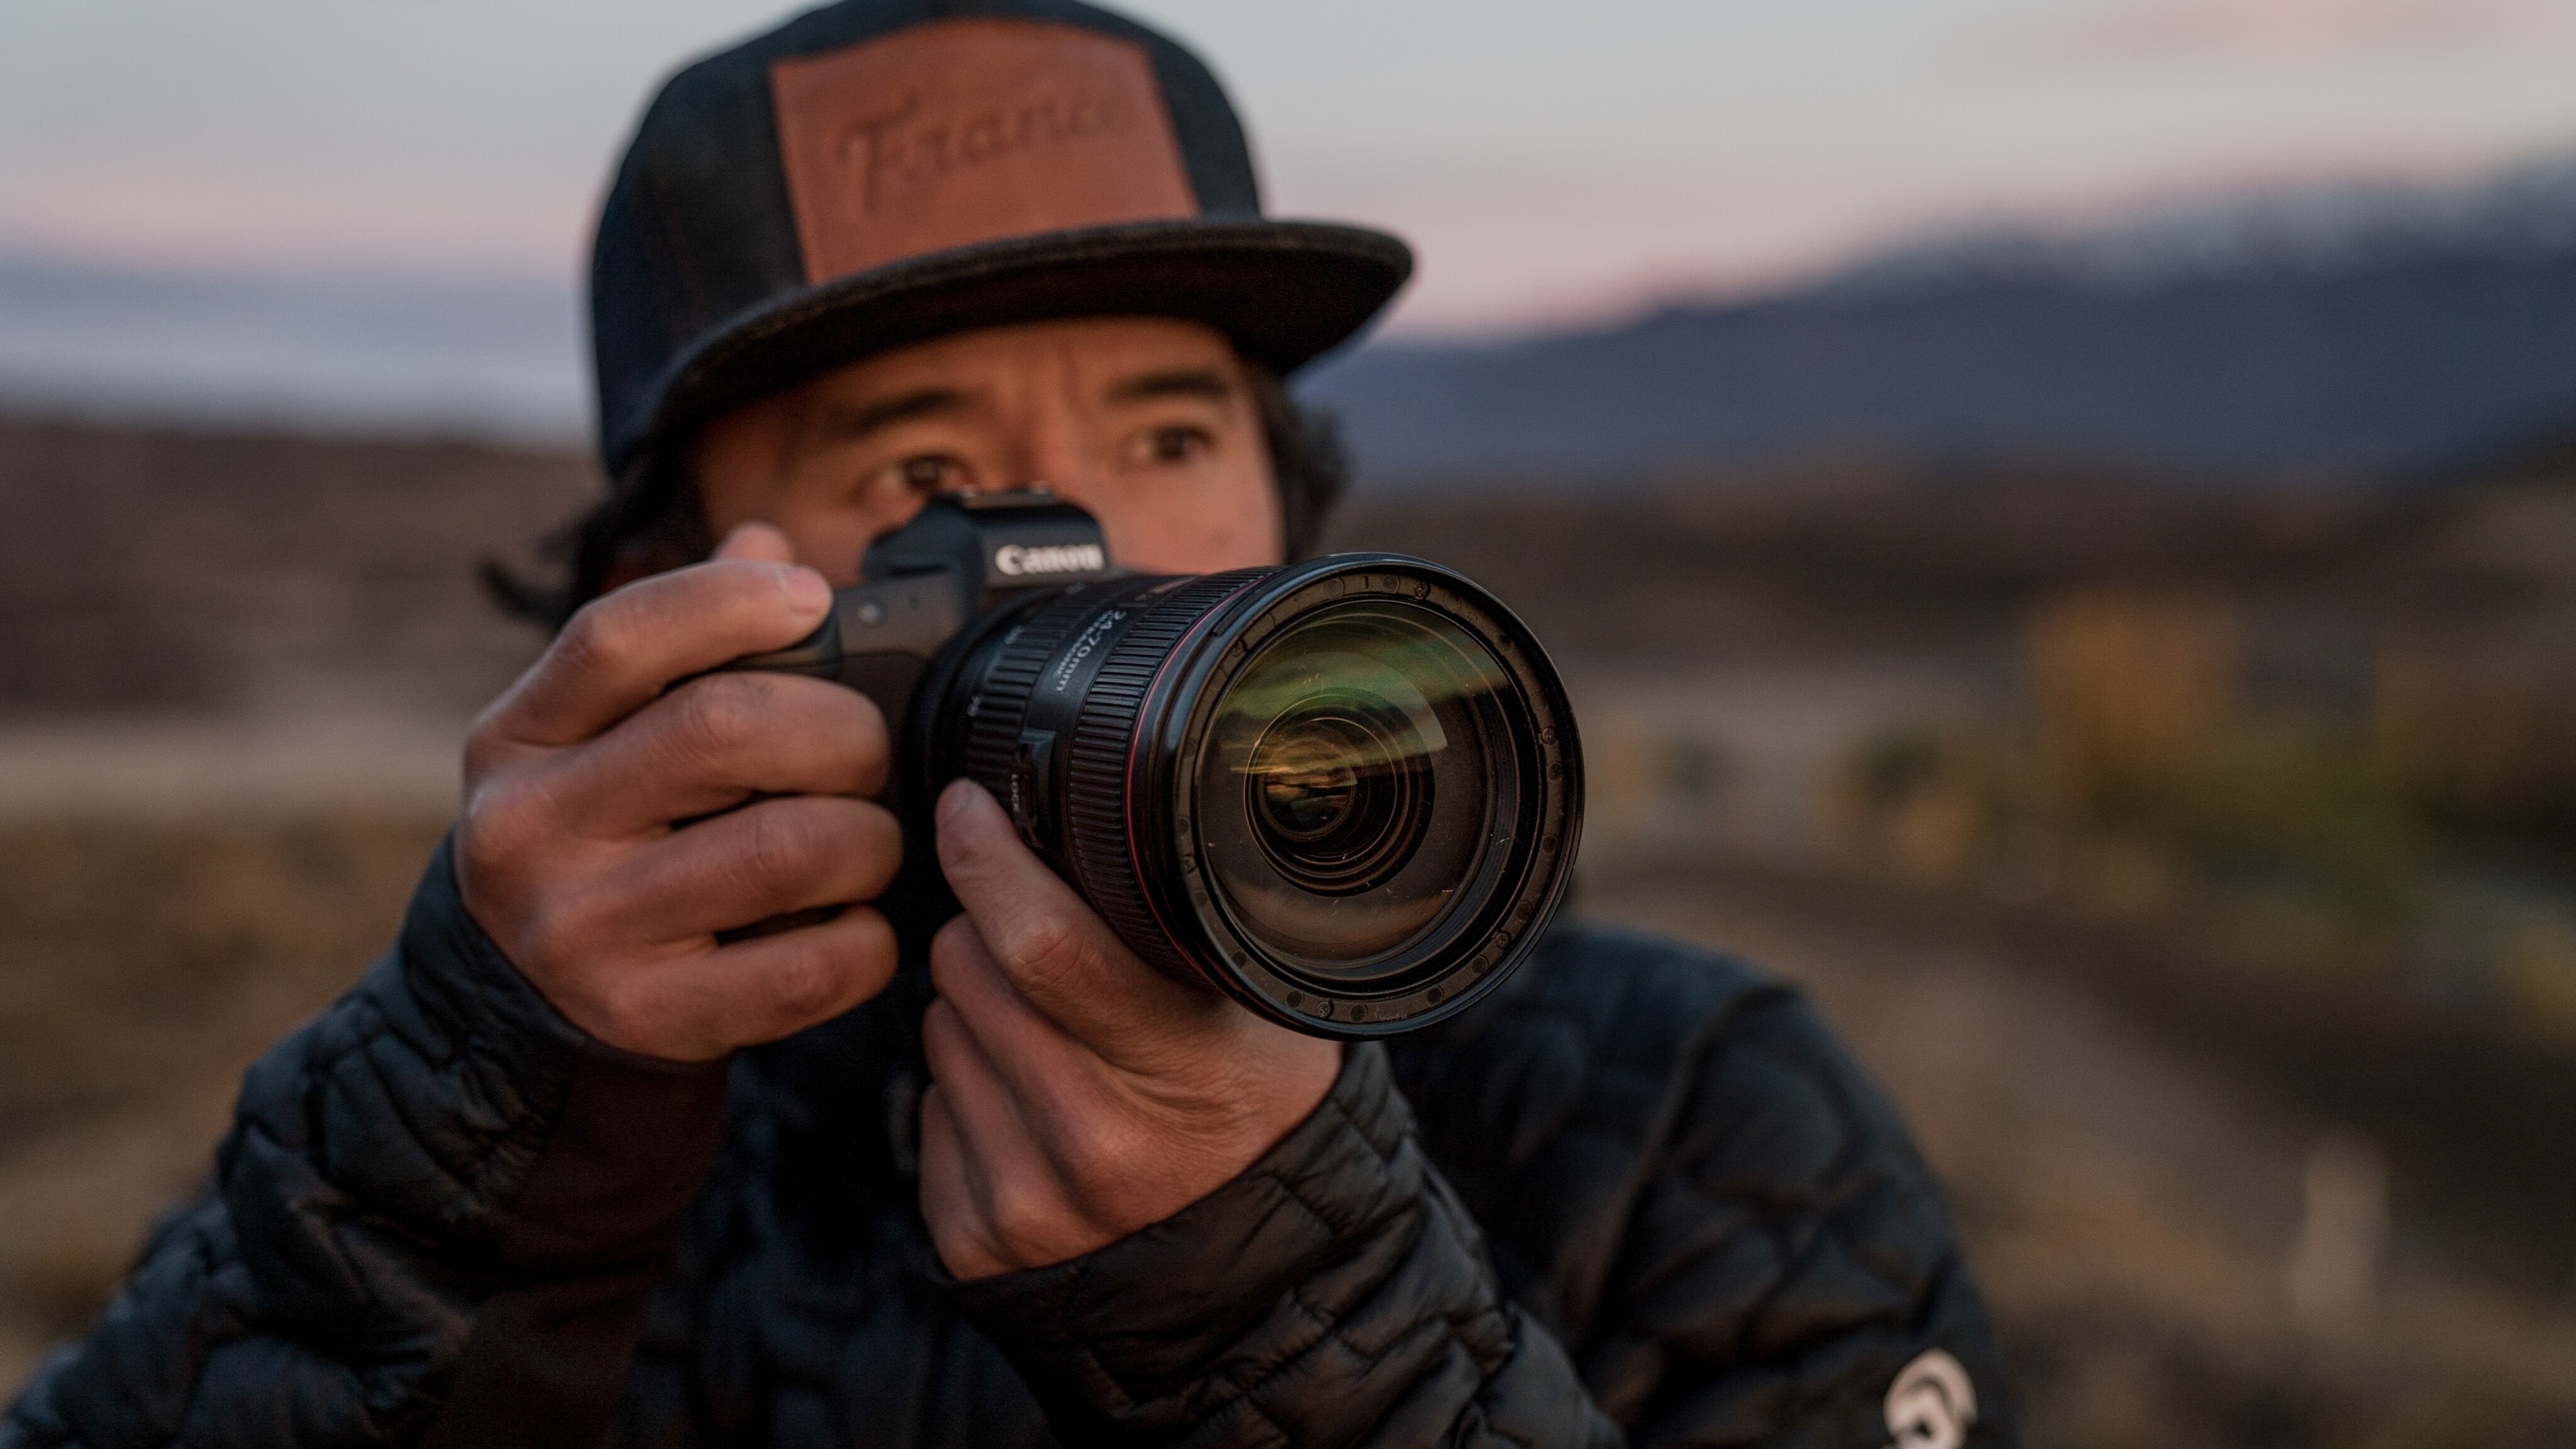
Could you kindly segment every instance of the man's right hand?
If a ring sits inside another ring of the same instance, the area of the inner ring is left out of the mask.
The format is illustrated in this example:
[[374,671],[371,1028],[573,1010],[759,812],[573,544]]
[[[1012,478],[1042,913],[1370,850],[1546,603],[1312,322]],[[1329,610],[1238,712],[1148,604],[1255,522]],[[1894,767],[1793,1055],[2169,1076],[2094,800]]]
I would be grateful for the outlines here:
[[852,690],[814,679],[744,672],[680,680],[745,654],[783,647],[811,633],[830,605],[823,576],[794,564],[784,536],[757,523],[735,530],[711,562],[635,582],[585,606],[523,677],[478,719],[465,746],[463,811],[454,850],[459,887],[471,916],[561,1012],[604,1043],[650,1057],[697,1062],[797,1032],[869,999],[892,977],[897,944],[881,914],[853,907],[830,921],[725,945],[715,934],[788,912],[876,898],[892,880],[902,852],[898,821],[872,798],[887,779],[888,732],[875,705]]

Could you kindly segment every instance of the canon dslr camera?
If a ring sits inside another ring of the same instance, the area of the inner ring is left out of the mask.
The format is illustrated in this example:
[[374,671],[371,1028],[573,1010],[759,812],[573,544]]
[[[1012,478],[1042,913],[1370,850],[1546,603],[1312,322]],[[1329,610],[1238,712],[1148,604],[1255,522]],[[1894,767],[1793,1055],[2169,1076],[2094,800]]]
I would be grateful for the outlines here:
[[1524,960],[1566,890],[1581,816],[1580,751],[1562,685],[1536,640],[1498,601],[1453,571],[1407,556],[1362,553],[1203,576],[1143,576],[1117,568],[1091,515],[1039,491],[936,501],[865,554],[861,585],[837,591],[831,616],[799,645],[728,666],[806,674],[856,687],[878,703],[894,735],[897,804],[911,839],[927,839],[926,809],[942,784],[964,774],[1002,800],[1027,843],[1083,896],[1138,956],[1174,977],[1212,985],[1266,1018],[1315,1035],[1356,1039],[1420,1028],[1465,1008]]

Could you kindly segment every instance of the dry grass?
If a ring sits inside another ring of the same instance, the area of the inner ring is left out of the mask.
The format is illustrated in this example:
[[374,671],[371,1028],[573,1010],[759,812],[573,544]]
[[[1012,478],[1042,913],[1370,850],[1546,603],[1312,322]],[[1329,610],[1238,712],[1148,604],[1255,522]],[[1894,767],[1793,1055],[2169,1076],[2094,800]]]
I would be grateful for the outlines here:
[[270,1042],[332,997],[384,946],[441,824],[433,819],[354,816],[268,824],[29,822],[0,824],[0,1223],[0,1383],[15,1384],[42,1342],[77,1331],[97,1311],[153,1215],[197,1181],[227,1117],[239,1074]]

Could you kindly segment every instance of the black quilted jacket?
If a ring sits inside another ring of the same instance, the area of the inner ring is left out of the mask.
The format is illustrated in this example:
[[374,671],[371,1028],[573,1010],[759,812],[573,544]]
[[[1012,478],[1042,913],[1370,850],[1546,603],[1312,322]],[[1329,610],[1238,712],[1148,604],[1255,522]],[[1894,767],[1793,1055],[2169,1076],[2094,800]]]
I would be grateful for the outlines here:
[[1463,1019],[1388,1047],[1355,1047],[1325,1105],[1244,1175],[1168,1221],[1068,1264],[960,1285],[940,1271],[914,1203],[917,988],[900,987],[845,1019],[718,1067],[680,1068],[606,1050],[550,1010],[464,914],[442,851],[389,954],[347,995],[252,1068],[209,1195],[165,1221],[104,1321],[45,1368],[0,1424],[0,1446],[483,1444],[1294,1445],[1779,1445],[1925,1449],[2012,1441],[1987,1324],[1930,1177],[1894,1116],[1798,996],[1732,961],[1595,929],[1560,929],[1507,990]]

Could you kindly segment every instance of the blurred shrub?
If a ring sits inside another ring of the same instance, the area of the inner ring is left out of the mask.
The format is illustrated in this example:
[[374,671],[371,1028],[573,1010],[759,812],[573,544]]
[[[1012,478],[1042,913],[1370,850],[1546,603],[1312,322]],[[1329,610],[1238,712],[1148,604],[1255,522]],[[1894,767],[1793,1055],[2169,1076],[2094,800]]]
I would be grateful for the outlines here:
[[2038,607],[2027,630],[2027,662],[2041,782],[2053,807],[2081,813],[2110,796],[2159,787],[2166,779],[2200,765],[2217,749],[2235,713],[2240,646],[2236,611],[2223,596],[2204,592],[2100,587],[2070,591]]
[[2092,587],[2063,594],[2036,608],[2026,631],[2027,733],[1998,724],[1894,727],[1872,738],[1845,763],[1841,806],[1848,857],[1867,868],[2125,919],[2162,919],[2220,933],[2253,960],[2444,981],[2449,996],[2486,1001],[2548,1032],[2576,1035],[2576,654],[2547,648],[2409,640],[2383,652],[2369,719],[2277,719],[2248,710],[2239,697],[2240,632],[2233,606],[2213,593]]
[[2279,726],[2244,731],[2226,741],[2199,764],[2102,803],[2095,821],[2134,828],[2176,850],[2212,885],[2285,894],[2315,899],[2377,941],[2407,918],[2424,863],[2423,836],[2406,798],[2374,761],[2367,743],[2356,735],[2320,727]]
[[2379,761],[2431,814],[2455,830],[2569,841],[2576,838],[2576,641],[2409,638],[2388,646],[2378,660],[2371,732]]
[[220,822],[12,821],[0,826],[0,1148],[32,1125],[165,1089],[177,1064],[219,1059],[232,1071],[281,1027],[327,1000],[382,950],[444,822],[355,815],[307,820]]
[[1919,724],[1897,728],[1865,742],[1845,772],[1835,812],[1846,852],[1904,878],[1931,883],[1959,883],[1986,866],[1998,840],[2025,810],[2023,773],[1988,739],[1958,726]]

